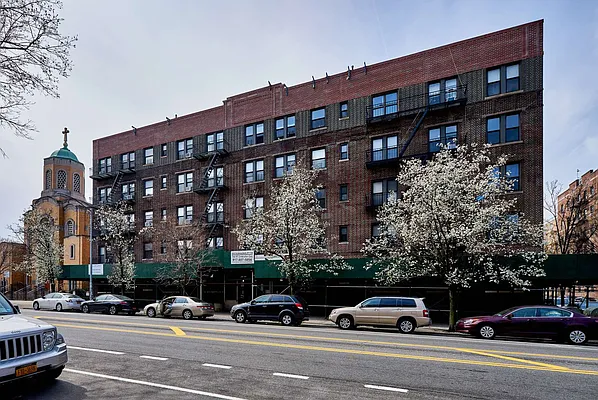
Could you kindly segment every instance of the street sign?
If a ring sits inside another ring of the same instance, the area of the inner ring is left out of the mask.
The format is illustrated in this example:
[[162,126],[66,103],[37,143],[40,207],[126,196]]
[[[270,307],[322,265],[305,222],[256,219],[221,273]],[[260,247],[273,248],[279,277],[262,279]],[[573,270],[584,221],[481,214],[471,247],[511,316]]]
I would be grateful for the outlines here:
[[254,264],[254,251],[252,250],[249,250],[245,251],[231,251],[231,264],[235,265],[250,264]]

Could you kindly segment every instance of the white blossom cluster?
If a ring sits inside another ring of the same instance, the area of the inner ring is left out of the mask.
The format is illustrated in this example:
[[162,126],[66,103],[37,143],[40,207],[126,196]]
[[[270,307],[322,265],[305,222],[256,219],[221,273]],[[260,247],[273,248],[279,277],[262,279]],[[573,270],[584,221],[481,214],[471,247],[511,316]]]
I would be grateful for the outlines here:
[[64,249],[59,240],[58,232],[50,214],[44,212],[39,210],[33,209],[25,213],[23,217],[24,240],[27,246],[27,251],[23,261],[22,270],[35,273],[38,283],[49,282],[53,284],[55,280],[59,278],[62,273],[62,264],[64,253]]

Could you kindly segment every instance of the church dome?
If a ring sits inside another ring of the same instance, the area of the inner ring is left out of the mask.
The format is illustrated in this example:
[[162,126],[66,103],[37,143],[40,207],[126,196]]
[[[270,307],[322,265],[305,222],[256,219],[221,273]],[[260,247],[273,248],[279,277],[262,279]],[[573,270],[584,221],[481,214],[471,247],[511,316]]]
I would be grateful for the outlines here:
[[50,156],[52,159],[52,157],[59,158],[68,159],[72,161],[79,162],[79,161],[76,155],[65,146],[66,147],[64,147],[53,152]]

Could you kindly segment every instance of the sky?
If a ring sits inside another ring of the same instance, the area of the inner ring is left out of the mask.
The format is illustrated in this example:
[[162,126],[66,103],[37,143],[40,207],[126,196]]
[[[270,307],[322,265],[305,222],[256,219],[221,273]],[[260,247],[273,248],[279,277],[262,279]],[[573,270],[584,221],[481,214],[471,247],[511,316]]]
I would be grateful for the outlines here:
[[[63,0],[61,33],[78,36],[77,46],[71,53],[74,66],[70,77],[60,81],[60,99],[34,96],[35,105],[22,116],[34,120],[38,130],[30,140],[15,137],[11,131],[0,129],[0,145],[9,156],[0,160],[0,238],[10,235],[6,225],[17,222],[20,215],[41,192],[43,183],[43,159],[62,146],[62,129],[69,128],[69,147],[89,169],[91,165],[92,140],[98,138],[164,120],[166,116],[181,115],[220,105],[227,97],[278,82],[292,85],[346,70],[348,65],[371,64],[539,19],[544,19],[544,181],[558,180],[566,185],[588,170],[598,168],[598,127],[598,85],[595,79],[598,68],[598,0],[562,1],[554,0],[500,1],[464,0],[408,1],[396,0],[234,1],[172,0],[109,0],[95,1]],[[87,178],[87,198],[91,195],[91,181]]]

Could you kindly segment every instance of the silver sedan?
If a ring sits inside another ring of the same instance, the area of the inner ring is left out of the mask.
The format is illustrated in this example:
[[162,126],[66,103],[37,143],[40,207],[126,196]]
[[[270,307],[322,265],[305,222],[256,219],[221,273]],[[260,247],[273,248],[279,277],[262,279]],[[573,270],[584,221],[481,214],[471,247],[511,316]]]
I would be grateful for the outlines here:
[[80,310],[81,304],[84,300],[80,297],[69,293],[50,293],[46,295],[36,299],[33,302],[33,309],[38,310],[46,309],[59,311],[66,310]]
[[188,320],[196,317],[203,319],[214,315],[214,309],[213,305],[195,297],[181,296],[171,296],[165,298],[161,301],[147,305],[144,309],[144,314],[151,318],[155,317],[159,315],[167,318],[173,316],[179,316]]

